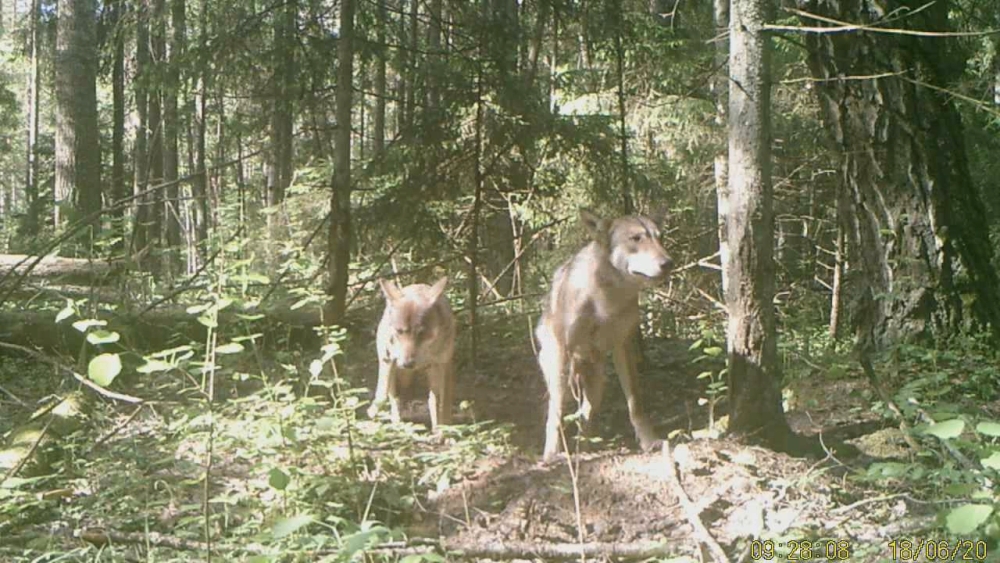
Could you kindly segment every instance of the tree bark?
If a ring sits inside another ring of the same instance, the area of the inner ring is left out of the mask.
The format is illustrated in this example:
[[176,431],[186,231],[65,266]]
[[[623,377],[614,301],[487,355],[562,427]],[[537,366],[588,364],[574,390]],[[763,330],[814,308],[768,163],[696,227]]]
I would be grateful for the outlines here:
[[[163,211],[165,215],[167,245],[171,250],[170,258],[178,251],[181,242],[181,231],[179,193],[179,187],[176,182],[179,175],[179,142],[180,120],[178,108],[178,100],[181,84],[180,66],[185,48],[186,21],[185,0],[170,0],[172,32],[169,47],[169,60],[164,60],[166,80],[163,91],[163,125],[164,135],[163,170],[164,182],[174,182],[166,191]],[[167,259],[167,263],[173,263],[174,259]]]
[[[134,180],[134,194],[143,193],[149,186],[149,153],[148,149],[149,131],[149,95],[151,80],[150,73],[149,0],[139,0],[137,4],[135,69],[136,79],[134,86],[134,93],[138,123],[135,131],[134,164],[135,173]],[[149,201],[151,196],[144,196],[136,201],[136,215],[133,236],[133,245],[129,252],[142,256],[150,241],[149,219],[150,215]]]
[[207,155],[206,150],[207,117],[206,109],[210,75],[207,62],[208,52],[208,0],[199,0],[199,32],[198,36],[199,58],[197,65],[197,82],[195,90],[194,112],[195,142],[195,176],[192,182],[192,190],[198,212],[195,218],[197,247],[203,259],[207,253],[204,244],[208,237],[208,230],[210,221],[208,195],[208,178],[206,166]]
[[[58,4],[58,18],[55,62],[56,80],[56,164],[54,221],[57,228],[63,223],[62,208],[73,200],[73,207],[81,217],[101,209],[100,158],[99,139],[94,133],[98,130],[96,88],[97,60],[96,31],[97,0],[60,0]],[[92,238],[99,229],[101,222],[96,219],[88,235]]]
[[380,166],[385,147],[386,105],[386,70],[388,53],[385,30],[388,24],[386,0],[377,0],[376,25],[376,36],[377,46],[375,75],[374,79],[375,97],[375,111],[373,129],[373,158],[376,162],[376,166]]
[[293,137],[295,66],[295,52],[298,4],[296,0],[288,0],[274,16],[274,63],[272,88],[273,100],[271,116],[271,158],[268,182],[268,205],[276,205],[284,200],[286,191],[291,182],[293,171]]
[[[164,182],[164,165],[163,146],[164,138],[162,112],[163,81],[158,77],[165,61],[165,0],[152,0],[150,43],[151,48],[149,100],[149,183],[154,187]],[[163,193],[160,189],[149,195],[148,217],[148,243],[153,247],[160,247],[162,239]]]
[[771,177],[770,92],[770,57],[768,40],[763,31],[769,0],[732,0],[730,13],[729,164],[729,206],[726,218],[726,235],[730,253],[724,265],[728,282],[725,294],[728,313],[728,364],[730,432],[783,449],[790,433],[783,413],[778,385],[779,374],[773,301],[775,268],[773,258],[774,215]]
[[[852,310],[860,349],[873,352],[913,338],[940,340],[955,334],[964,324],[961,293],[975,294],[974,314],[997,335],[1000,328],[1000,299],[997,274],[993,267],[985,205],[973,183],[967,159],[962,122],[949,93],[914,83],[919,82],[946,89],[959,79],[965,62],[954,39],[857,32],[848,34],[807,34],[808,62],[827,125],[841,154],[843,180],[850,202],[853,229],[848,234],[848,246],[852,248],[852,270],[860,273]],[[803,0],[799,5],[809,12],[845,21],[870,23],[872,15],[919,5],[901,0],[878,6],[868,0],[846,3],[829,0]],[[938,2],[898,22],[902,25],[925,31],[948,32],[948,2]],[[884,72],[896,75],[866,80],[837,80],[842,76],[876,75]]]
[[351,190],[351,133],[354,20],[355,0],[341,0],[340,13],[340,23],[341,29],[337,48],[338,66],[337,71],[335,153],[330,223],[328,240],[329,266],[328,294],[331,299],[326,320],[327,324],[342,323],[346,312],[346,300],[352,231],[350,202]]
[[22,226],[22,233],[29,238],[36,236],[39,232],[42,212],[42,202],[40,196],[38,184],[38,174],[39,170],[38,159],[39,105],[39,35],[38,30],[39,22],[40,0],[32,0],[29,17],[28,39],[30,43],[30,68],[27,97],[28,109],[26,159],[25,194],[27,209]]
[[[728,45],[720,39],[728,32],[730,17],[730,0],[713,0],[713,20],[716,38],[714,52],[714,62],[717,70],[711,84],[712,92],[715,104],[715,125],[724,131],[727,122],[729,78],[728,67]],[[728,155],[726,151],[719,151],[714,160],[714,182],[716,193],[720,263],[724,265],[729,261],[729,247],[726,237],[726,220],[729,210]],[[728,286],[725,266],[720,271],[722,293],[725,295]]]
[[[112,96],[113,113],[112,120],[112,158],[111,199],[116,202],[123,200],[129,195],[126,182],[124,141],[125,135],[125,39],[123,31],[123,16],[126,5],[124,0],[107,0],[107,6],[112,14],[113,29]],[[113,213],[114,227],[118,240],[115,244],[115,249],[120,251],[124,249],[124,239],[126,231],[124,207],[119,206]]]

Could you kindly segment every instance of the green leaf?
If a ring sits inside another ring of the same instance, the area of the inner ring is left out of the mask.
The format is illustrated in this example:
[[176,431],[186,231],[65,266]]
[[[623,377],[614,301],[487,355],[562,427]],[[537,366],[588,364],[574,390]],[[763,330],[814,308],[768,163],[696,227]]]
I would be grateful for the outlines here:
[[370,529],[353,534],[344,538],[343,543],[343,555],[349,558],[362,549],[368,546],[373,540],[377,540],[380,536],[388,533],[388,529],[382,526],[375,526]]
[[966,423],[961,419],[952,419],[942,422],[936,423],[926,428],[924,433],[938,437],[940,439],[945,440],[958,437],[964,429]]
[[171,364],[162,360],[150,359],[143,365],[137,368],[136,371],[140,373],[146,374],[171,370],[174,366]]
[[269,485],[277,490],[283,490],[290,484],[290,476],[282,470],[278,468],[273,468],[269,473]]
[[972,533],[982,524],[986,521],[993,512],[993,506],[980,504],[966,504],[950,511],[946,517],[946,524],[949,531],[954,534],[959,535],[967,535]]
[[199,323],[208,328],[213,329],[218,327],[218,323],[212,315],[208,314],[203,314],[198,317],[197,320]]
[[712,357],[716,357],[723,353],[723,349],[720,347],[709,347],[705,348],[703,352],[707,355]]
[[55,319],[55,323],[59,323],[75,314],[75,309],[72,302],[68,300],[66,307],[59,311]]
[[982,421],[976,425],[976,431],[986,436],[995,437],[1000,437],[1000,423],[992,421]]
[[120,336],[118,332],[100,329],[92,332],[88,333],[86,337],[87,341],[94,345],[114,343],[120,341]]
[[307,514],[302,514],[280,520],[273,527],[272,532],[275,539],[279,539],[287,536],[315,521],[314,516]]
[[93,319],[84,319],[76,321],[72,324],[75,329],[82,333],[87,332],[91,328],[97,326],[106,326],[107,322],[103,320]]
[[982,465],[987,468],[990,468],[996,470],[1000,470],[1000,452],[993,452],[990,456],[981,460]]
[[244,346],[242,344],[235,342],[231,342],[216,347],[216,354],[233,354],[241,352],[244,350]]
[[88,369],[88,377],[103,387],[108,387],[121,371],[122,367],[121,361],[117,353],[106,353],[95,357],[89,362]]

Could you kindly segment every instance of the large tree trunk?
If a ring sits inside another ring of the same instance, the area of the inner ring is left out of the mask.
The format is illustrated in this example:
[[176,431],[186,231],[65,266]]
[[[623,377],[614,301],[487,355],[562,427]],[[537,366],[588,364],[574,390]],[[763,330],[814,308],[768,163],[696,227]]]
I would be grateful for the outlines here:
[[25,195],[27,207],[22,226],[22,233],[29,239],[39,234],[42,211],[42,203],[39,192],[38,179],[39,167],[38,163],[39,101],[39,51],[38,47],[39,39],[38,27],[39,22],[40,0],[32,0],[29,17],[28,39],[30,43],[30,68],[27,97],[28,109],[25,188]]
[[784,449],[790,434],[782,409],[779,388],[779,367],[777,355],[775,315],[773,304],[775,268],[773,258],[773,189],[771,181],[770,90],[770,57],[768,39],[763,30],[769,0],[732,0],[730,13],[729,164],[729,208],[725,223],[730,253],[724,266],[728,283],[725,294],[729,320],[727,333],[728,349],[730,431]]
[[351,131],[354,21],[354,0],[341,0],[340,13],[341,31],[337,46],[338,66],[337,70],[335,156],[328,245],[329,259],[329,284],[327,293],[331,298],[326,323],[342,323],[346,310],[346,299],[352,230],[350,202],[351,186]]
[[[952,39],[858,32],[830,34],[811,34],[806,37],[811,72],[818,80],[815,87],[828,126],[841,152],[843,179],[854,218],[847,245],[858,252],[851,258],[852,270],[860,272],[858,287],[854,287],[854,320],[862,350],[875,350],[912,338],[939,339],[953,334],[962,324],[963,311],[960,293],[975,293],[978,301],[974,308],[981,321],[1000,329],[1000,300],[997,276],[993,266],[985,207],[972,181],[964,145],[962,122],[949,93],[915,84],[913,80],[944,88],[958,80],[964,61]],[[874,15],[909,7],[914,13],[895,25],[930,31],[948,31],[948,1],[929,5],[897,1],[884,5],[864,0],[844,3],[831,0],[805,0],[800,4],[809,12],[845,21],[868,23]],[[843,76],[871,76],[890,73],[894,75],[865,80],[837,80]]]
[[[75,201],[74,207],[79,216],[87,216],[101,208],[100,160],[99,138],[94,134],[98,129],[96,89],[97,60],[96,31],[97,0],[60,0],[58,4],[58,20],[55,64],[56,76],[56,190],[55,223],[58,229],[62,220],[60,207],[69,204],[71,196]],[[100,220],[96,218],[89,233],[92,237],[100,227]]]

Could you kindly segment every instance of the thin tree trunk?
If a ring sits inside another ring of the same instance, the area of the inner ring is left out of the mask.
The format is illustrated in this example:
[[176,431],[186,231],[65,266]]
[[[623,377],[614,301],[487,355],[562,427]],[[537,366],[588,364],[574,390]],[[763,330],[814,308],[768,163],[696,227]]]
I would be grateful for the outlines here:
[[268,182],[268,205],[275,205],[283,201],[293,173],[293,135],[295,67],[295,38],[298,7],[296,0],[288,0],[274,16],[274,42],[275,48],[273,82],[272,88],[273,102],[271,116],[271,158]]
[[342,323],[346,310],[346,296],[348,280],[352,231],[350,202],[351,188],[351,133],[354,20],[355,0],[341,0],[340,12],[341,32],[338,40],[337,55],[338,66],[337,70],[335,154],[328,247],[329,257],[329,279],[328,294],[331,298],[326,323]]
[[729,70],[732,80],[729,92],[729,208],[727,216],[727,238],[731,253],[724,266],[727,270],[728,348],[730,431],[781,449],[786,447],[790,433],[783,413],[778,385],[779,375],[774,307],[773,214],[773,189],[771,181],[770,116],[770,55],[767,35],[762,31],[770,0],[733,0],[731,5]]
[[469,270],[467,278],[469,296],[468,301],[470,336],[470,365],[473,370],[477,364],[478,352],[478,326],[477,321],[479,286],[480,282],[478,270],[479,254],[479,222],[482,204],[484,178],[482,161],[483,157],[484,112],[483,103],[483,70],[480,63],[477,73],[477,90],[475,124],[474,177],[474,192],[473,203],[469,225],[470,233],[468,241],[467,252],[469,260]]
[[32,0],[29,19],[30,67],[27,98],[28,110],[26,160],[25,196],[27,201],[27,208],[22,230],[28,238],[36,236],[40,232],[41,206],[42,202],[40,196],[38,184],[38,173],[39,169],[38,158],[39,106],[39,51],[38,46],[39,40],[38,27],[40,0]]
[[620,179],[619,183],[622,190],[622,198],[623,212],[627,215],[634,213],[635,207],[631,191],[631,176],[628,163],[628,138],[626,104],[626,97],[624,81],[624,61],[625,57],[624,44],[624,18],[622,0],[617,0],[616,16],[618,21],[614,39],[616,64],[617,97],[619,124],[619,153]]
[[[62,227],[61,207],[69,205],[73,197],[74,207],[79,216],[88,216],[101,208],[100,153],[98,139],[94,134],[98,129],[96,87],[97,61],[96,34],[96,0],[61,0],[58,5],[58,20],[55,64],[56,74],[56,204],[54,216],[56,228]],[[93,237],[99,229],[100,221],[98,217],[92,224],[89,236]]]
[[837,186],[836,241],[835,258],[831,296],[829,327],[830,347],[835,346],[840,335],[841,315],[843,299],[843,276],[845,272],[847,254],[846,249],[847,239],[846,235],[847,227],[847,215],[850,211],[849,203],[846,199],[843,184]]
[[[113,108],[112,127],[112,160],[111,199],[115,202],[124,200],[128,195],[126,179],[124,143],[125,129],[125,42],[123,30],[123,16],[126,5],[124,0],[108,0],[108,9],[112,11],[113,36],[112,101]],[[115,244],[115,250],[124,250],[124,240],[126,229],[124,207],[118,207],[113,213],[114,229],[118,234],[118,240]]]
[[204,243],[208,238],[209,223],[208,178],[206,167],[206,135],[207,129],[206,98],[207,92],[210,87],[209,80],[210,76],[207,63],[208,51],[208,0],[199,0],[199,58],[197,66],[197,82],[195,90],[194,125],[195,129],[194,150],[194,177],[191,184],[197,211],[195,219],[197,236],[196,238],[197,246],[203,258],[208,254]]
[[419,90],[418,58],[419,16],[419,0],[410,0],[409,30],[409,39],[408,44],[409,48],[408,63],[406,70],[408,87],[406,98],[404,125],[404,130],[412,132],[415,121],[415,111]]
[[[724,131],[727,123],[729,79],[727,70],[729,51],[727,42],[721,40],[729,26],[730,0],[713,0],[713,18],[716,38],[714,52],[714,60],[716,71],[711,84],[715,107],[715,126]],[[714,158],[714,183],[716,191],[717,216],[720,262],[723,266],[720,271],[722,295],[726,294],[728,285],[725,265],[729,260],[730,252],[726,234],[726,219],[729,209],[728,156],[725,151],[720,151]]]
[[376,162],[376,166],[380,167],[385,147],[386,105],[386,70],[388,53],[385,30],[388,23],[386,4],[386,0],[377,0],[376,25],[377,50],[375,58],[376,64],[374,83],[375,93],[375,104],[373,150],[373,158]]
[[[138,123],[135,133],[135,145],[133,153],[135,174],[134,179],[134,194],[143,193],[149,186],[148,119],[148,105],[151,80],[150,73],[149,0],[138,0],[136,28],[136,81],[134,87],[134,93]],[[136,201],[136,214],[133,238],[134,244],[129,252],[143,256],[150,241],[150,229],[149,225],[150,211],[149,204],[150,196],[143,196]]]
[[179,202],[179,188],[176,181],[179,176],[179,143],[180,121],[178,107],[178,98],[181,84],[180,65],[185,47],[186,20],[185,9],[185,0],[170,0],[172,31],[170,43],[169,61],[164,61],[166,68],[166,81],[163,92],[163,128],[164,134],[163,169],[164,181],[174,183],[166,189],[164,210],[166,225],[166,242],[171,251],[168,255],[167,263],[173,265],[175,256],[181,244],[181,229]]
[[441,46],[442,40],[442,0],[431,0],[428,27],[429,60],[431,64],[430,70],[426,73],[429,77],[428,84],[428,111],[433,114],[439,111],[441,92],[440,88],[444,59]]
[[[152,0],[150,44],[151,48],[150,70],[152,74],[149,98],[149,181],[152,188],[164,182],[164,137],[162,111],[163,82],[158,77],[165,64],[165,0]],[[149,195],[149,243],[155,248],[161,248],[163,219],[163,190],[158,190]]]

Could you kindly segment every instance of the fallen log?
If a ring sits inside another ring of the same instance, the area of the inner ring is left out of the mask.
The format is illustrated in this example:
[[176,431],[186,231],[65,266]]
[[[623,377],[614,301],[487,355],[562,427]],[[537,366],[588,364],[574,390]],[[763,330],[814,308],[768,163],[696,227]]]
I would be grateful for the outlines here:
[[[28,277],[52,279],[85,283],[96,283],[114,276],[120,270],[120,263],[78,258],[70,258],[54,256],[45,256],[27,273]],[[23,274],[38,257],[35,256],[16,254],[0,254],[0,276],[5,277]]]

